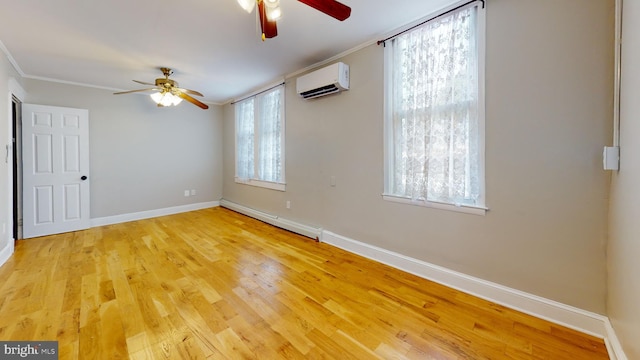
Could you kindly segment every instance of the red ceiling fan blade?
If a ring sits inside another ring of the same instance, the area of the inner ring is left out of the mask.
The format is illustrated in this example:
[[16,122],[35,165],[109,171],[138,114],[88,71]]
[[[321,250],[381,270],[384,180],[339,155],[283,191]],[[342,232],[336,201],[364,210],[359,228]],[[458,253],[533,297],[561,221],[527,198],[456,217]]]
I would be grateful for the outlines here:
[[350,17],[351,12],[351,8],[337,1],[333,0],[297,0],[317,10],[337,19],[338,20],[343,21]]
[[260,22],[263,38],[263,42],[265,38],[272,38],[277,36],[277,25],[276,21],[270,21],[267,19],[265,5],[264,0],[258,1],[258,14]]

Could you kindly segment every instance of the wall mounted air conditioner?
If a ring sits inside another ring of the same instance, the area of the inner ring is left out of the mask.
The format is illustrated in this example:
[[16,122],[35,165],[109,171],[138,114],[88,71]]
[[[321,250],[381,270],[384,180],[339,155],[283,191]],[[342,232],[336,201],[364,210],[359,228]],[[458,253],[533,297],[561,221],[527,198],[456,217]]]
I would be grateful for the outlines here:
[[349,66],[341,62],[338,62],[297,78],[296,85],[297,93],[305,99],[309,99],[323,96],[349,89]]

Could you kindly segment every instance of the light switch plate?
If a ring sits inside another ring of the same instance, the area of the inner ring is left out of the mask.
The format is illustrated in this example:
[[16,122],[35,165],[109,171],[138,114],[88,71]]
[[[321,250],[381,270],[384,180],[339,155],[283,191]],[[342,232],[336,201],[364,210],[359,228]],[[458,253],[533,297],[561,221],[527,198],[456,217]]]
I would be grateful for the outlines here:
[[604,147],[603,156],[603,164],[604,170],[619,170],[620,148],[616,146],[617,147]]

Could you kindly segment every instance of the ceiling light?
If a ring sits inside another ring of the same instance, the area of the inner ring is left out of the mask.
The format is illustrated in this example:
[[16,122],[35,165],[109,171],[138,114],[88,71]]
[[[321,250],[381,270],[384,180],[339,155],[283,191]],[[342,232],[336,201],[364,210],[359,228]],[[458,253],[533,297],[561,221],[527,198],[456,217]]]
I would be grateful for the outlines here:
[[278,6],[274,7],[267,7],[266,12],[267,19],[270,21],[276,21],[280,19],[282,15],[281,8]]
[[251,13],[253,10],[255,6],[256,2],[255,0],[237,0],[239,4],[243,9],[249,13]]
[[157,92],[150,95],[150,96],[154,102],[160,106],[174,106],[179,104],[182,100],[183,99],[170,93],[171,92]]

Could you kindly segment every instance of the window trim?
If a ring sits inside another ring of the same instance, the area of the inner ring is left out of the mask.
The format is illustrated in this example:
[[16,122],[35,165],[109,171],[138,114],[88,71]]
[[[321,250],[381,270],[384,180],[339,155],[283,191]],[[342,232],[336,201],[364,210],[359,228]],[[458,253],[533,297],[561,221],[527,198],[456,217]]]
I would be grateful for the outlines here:
[[[392,54],[390,50],[384,50],[384,69],[383,84],[384,90],[383,115],[384,119],[383,130],[384,164],[383,168],[384,174],[384,190],[382,196],[383,200],[404,204],[420,206],[437,209],[479,215],[485,215],[489,209],[486,205],[486,165],[485,152],[486,148],[485,125],[486,108],[485,99],[485,74],[486,52],[486,2],[479,1],[468,5],[477,7],[477,23],[478,81],[478,152],[480,187],[479,205],[459,204],[439,202],[423,199],[415,200],[390,193],[390,189],[393,182],[393,176],[392,169],[394,168],[393,153],[394,148],[392,106],[391,99],[392,89]],[[400,31],[410,29],[421,23],[427,24],[429,19],[434,19],[443,14],[464,4],[469,1],[458,1],[445,8],[424,17],[399,29]],[[480,6],[477,2],[481,2],[485,6]],[[466,9],[463,5],[460,10]]]
[[[286,163],[285,159],[286,149],[285,150],[286,142],[286,88],[284,80],[269,85],[260,90],[243,97],[239,100],[233,102],[234,110],[234,183],[264,188],[279,191],[286,191]],[[281,166],[282,178],[281,182],[267,181],[256,178],[258,165],[255,161],[260,141],[257,137],[258,131],[260,124],[255,123],[257,113],[255,113],[256,99],[260,98],[264,95],[278,88],[282,89],[282,105],[281,128]],[[237,120],[235,112],[235,104],[241,102],[253,99],[254,101],[254,178],[242,178],[238,176],[237,157],[238,159],[238,145]]]
[[489,209],[487,207],[479,206],[474,206],[466,204],[456,204],[423,200],[414,200],[407,197],[403,197],[396,195],[384,193],[382,196],[384,200],[398,203],[437,209],[476,215],[485,215]]
[[243,179],[236,176],[234,181],[239,184],[249,185],[252,186],[265,188],[280,191],[286,191],[286,183],[274,182],[267,181],[255,179]]

